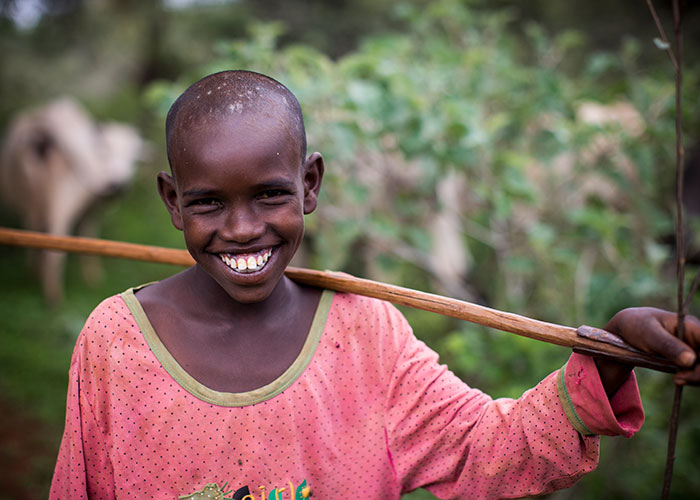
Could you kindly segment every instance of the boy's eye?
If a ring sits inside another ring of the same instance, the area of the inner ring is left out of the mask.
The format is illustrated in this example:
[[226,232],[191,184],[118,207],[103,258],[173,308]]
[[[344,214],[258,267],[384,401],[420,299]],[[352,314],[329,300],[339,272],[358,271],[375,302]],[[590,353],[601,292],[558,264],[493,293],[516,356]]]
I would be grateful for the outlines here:
[[269,189],[271,190],[262,191],[264,192],[260,193],[259,198],[265,200],[271,199],[278,198],[287,194],[287,192],[283,190],[279,189]]
[[204,198],[200,199],[196,199],[188,202],[185,206],[197,209],[207,209],[220,206],[220,204],[218,201],[212,198]]

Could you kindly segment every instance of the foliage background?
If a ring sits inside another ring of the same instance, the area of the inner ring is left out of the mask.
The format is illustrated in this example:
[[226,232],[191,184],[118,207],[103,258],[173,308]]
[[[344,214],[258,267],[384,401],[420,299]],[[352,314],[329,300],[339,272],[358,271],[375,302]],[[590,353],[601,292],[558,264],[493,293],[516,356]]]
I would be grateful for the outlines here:
[[[155,173],[166,168],[162,133],[164,113],[176,95],[201,75],[225,68],[246,68],[269,74],[289,86],[303,104],[311,149],[323,152],[327,168],[321,208],[307,220],[307,238],[295,264],[342,270],[363,276],[454,296],[553,322],[602,326],[621,307],[644,304],[673,308],[673,75],[664,54],[654,48],[652,20],[637,6],[624,29],[617,22],[620,7],[587,2],[566,10],[543,0],[522,8],[510,3],[448,0],[399,2],[215,2],[175,8],[173,2],[60,1],[40,3],[46,12],[36,25],[20,29],[7,17],[1,18],[0,123],[5,126],[14,112],[65,92],[78,96],[98,118],[136,123],[156,151],[124,196],[101,205],[102,237],[158,245],[183,247],[155,193]],[[0,247],[0,339],[0,406],[6,418],[1,434],[0,498],[45,498],[62,429],[67,369],[74,340],[87,314],[103,297],[175,272],[168,266],[105,259],[105,279],[90,286],[81,279],[77,257],[69,259],[66,303],[52,311],[43,305],[24,250]],[[567,351],[427,313],[404,310],[415,330],[461,378],[497,397],[516,397],[566,361]],[[569,490],[552,494],[553,498],[656,498],[660,490],[672,388],[667,375],[638,370],[647,416],[645,427],[634,440],[604,439],[601,467]],[[686,391],[673,493],[676,498],[690,498],[700,490],[700,479],[692,468],[700,453],[699,406],[694,391]],[[700,66],[688,38],[684,115],[689,147],[700,135],[700,104],[697,93]],[[594,103],[610,107],[623,101],[633,113],[607,123],[587,123],[582,110]],[[686,24],[690,33],[699,10],[688,7]],[[9,17],[23,2],[3,2],[3,12]],[[2,225],[16,225],[15,215],[0,213]],[[431,498],[427,492],[415,492],[410,498]],[[689,278],[697,268],[697,259],[691,259]],[[692,256],[700,247],[691,237]]]

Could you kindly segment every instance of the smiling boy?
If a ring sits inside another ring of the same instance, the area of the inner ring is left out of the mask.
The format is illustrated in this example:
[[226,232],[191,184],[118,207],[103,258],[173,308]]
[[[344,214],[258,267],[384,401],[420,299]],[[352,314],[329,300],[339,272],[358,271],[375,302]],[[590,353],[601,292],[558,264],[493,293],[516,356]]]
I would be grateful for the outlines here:
[[[303,237],[305,215],[315,210],[325,166],[318,152],[307,156],[300,106],[289,90],[270,78],[252,72],[230,71],[211,75],[192,85],[174,104],[167,118],[166,131],[171,174],[158,175],[158,190],[197,265],[167,279],[107,299],[92,313],[79,337],[71,365],[66,426],[52,485],[51,498],[206,498],[266,499],[355,497],[390,499],[422,486],[445,498],[492,498],[534,495],[571,485],[597,464],[599,434],[633,435],[644,420],[637,388],[630,369],[574,354],[565,367],[516,400],[495,400],[463,383],[437,361],[437,355],[415,338],[401,313],[383,301],[300,286],[283,275]],[[632,342],[693,364],[695,352],[667,334],[675,328],[666,312],[644,309],[619,313],[609,326]],[[688,331],[693,347],[700,338],[700,325],[692,318]]]
[[142,289],[136,294],[148,317],[165,345],[183,367],[206,386],[226,392],[242,392],[260,387],[277,378],[296,358],[305,340],[320,297],[320,290],[297,285],[284,276],[284,270],[300,245],[304,232],[304,215],[315,210],[324,168],[322,158],[317,152],[307,158],[301,111],[296,100],[287,89],[264,79],[238,74],[202,82],[176,103],[168,116],[166,131],[172,176],[162,172],[158,177],[158,189],[170,213],[174,226],[184,232],[187,248],[197,262],[196,266],[167,280]]

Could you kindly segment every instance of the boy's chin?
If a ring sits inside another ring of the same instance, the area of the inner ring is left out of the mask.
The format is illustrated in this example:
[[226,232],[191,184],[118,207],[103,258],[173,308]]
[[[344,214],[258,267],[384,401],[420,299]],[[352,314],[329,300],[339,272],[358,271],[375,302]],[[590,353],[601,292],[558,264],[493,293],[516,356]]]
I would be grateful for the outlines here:
[[283,271],[279,276],[269,277],[261,283],[246,285],[233,283],[225,279],[215,279],[222,290],[233,301],[240,304],[256,304],[264,302],[272,296],[280,285],[280,281],[285,277]]

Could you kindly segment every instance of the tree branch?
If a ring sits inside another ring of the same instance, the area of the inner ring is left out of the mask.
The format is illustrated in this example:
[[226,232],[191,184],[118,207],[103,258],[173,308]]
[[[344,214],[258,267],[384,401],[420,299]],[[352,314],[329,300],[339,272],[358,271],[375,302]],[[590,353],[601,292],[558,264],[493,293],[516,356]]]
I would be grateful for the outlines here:
[[[677,335],[682,341],[685,333],[686,301],[684,297],[685,249],[685,236],[683,216],[683,173],[684,156],[682,126],[682,69],[683,57],[682,16],[680,10],[679,0],[673,0],[674,33],[676,56],[672,61],[675,69],[676,97],[675,122],[676,126],[676,239],[678,321]],[[662,493],[662,500],[668,500],[670,493],[680,415],[680,410],[682,395],[682,386],[676,386],[669,426],[669,435]],[[663,37],[665,37],[650,0],[647,0],[658,27]]]
[[665,45],[666,46],[665,51],[668,55],[675,70],[677,71],[679,66],[674,55],[670,42],[668,40],[662,25],[656,11],[654,6],[652,0],[646,0],[650,11],[659,32],[660,38]]

